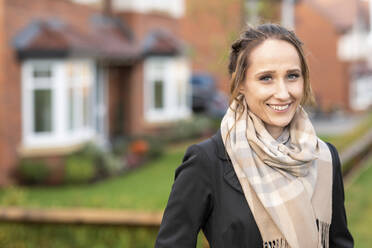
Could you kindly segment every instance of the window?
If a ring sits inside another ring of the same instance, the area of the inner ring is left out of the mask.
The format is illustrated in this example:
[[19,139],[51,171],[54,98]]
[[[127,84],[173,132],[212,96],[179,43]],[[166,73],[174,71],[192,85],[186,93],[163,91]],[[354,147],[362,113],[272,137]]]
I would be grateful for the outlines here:
[[66,64],[67,83],[68,91],[68,128],[72,131],[77,130],[91,126],[91,110],[92,106],[91,93],[91,82],[90,77],[91,75],[88,64],[79,62],[70,62]]
[[50,66],[41,64],[34,67],[31,87],[33,102],[32,116],[33,122],[33,131],[36,133],[48,133],[52,132],[52,91],[53,83],[51,70]]
[[150,122],[154,122],[171,121],[185,118],[189,116],[191,112],[187,99],[190,95],[188,86],[189,74],[189,69],[187,61],[183,58],[173,57],[151,57],[146,59],[144,68],[145,88],[144,93],[145,119]]
[[120,0],[112,0],[114,9],[118,11],[132,11],[141,13],[156,12],[161,12],[169,14],[170,16],[178,18],[184,16],[185,6],[184,0],[124,0],[126,1]]
[[163,109],[164,107],[164,82],[162,80],[158,80],[154,81],[153,87],[154,89],[153,98],[153,105],[155,109]]
[[92,113],[94,109],[92,95],[93,91],[94,67],[92,62],[88,60],[26,60],[22,66],[22,100],[23,132],[23,143],[24,147],[49,147],[69,145],[82,142],[93,137],[94,131]]

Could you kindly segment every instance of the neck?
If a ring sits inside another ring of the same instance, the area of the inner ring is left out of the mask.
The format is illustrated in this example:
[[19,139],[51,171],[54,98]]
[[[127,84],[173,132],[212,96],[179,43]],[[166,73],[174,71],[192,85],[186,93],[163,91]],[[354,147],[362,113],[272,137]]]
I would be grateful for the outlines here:
[[284,129],[283,127],[274,126],[268,125],[265,124],[265,126],[267,130],[274,139],[277,139],[282,133]]

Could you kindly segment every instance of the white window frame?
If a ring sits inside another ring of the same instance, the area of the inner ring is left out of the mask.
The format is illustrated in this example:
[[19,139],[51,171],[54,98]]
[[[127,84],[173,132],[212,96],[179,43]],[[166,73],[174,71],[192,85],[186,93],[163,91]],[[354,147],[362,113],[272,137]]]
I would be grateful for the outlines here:
[[[90,80],[91,91],[94,91],[94,83],[93,83],[95,72],[94,61],[87,59],[66,60],[60,59],[29,59],[22,63],[22,143],[22,148],[50,148],[63,147],[82,143],[92,139],[94,136],[94,128],[93,115],[89,116],[91,117],[90,126],[72,131],[68,129],[68,113],[67,76],[66,67],[67,63],[75,62],[82,63],[87,63],[92,73]],[[42,66],[47,65],[51,67],[52,73],[52,131],[47,133],[35,133],[33,127],[34,119],[33,106],[33,70],[34,66]],[[92,114],[95,106],[91,102]]]
[[126,1],[120,0],[113,0],[113,6],[116,11],[130,11],[142,13],[161,12],[166,13],[175,18],[179,18],[184,16],[185,10],[185,0],[124,0]]
[[[147,58],[144,63],[144,106],[145,120],[149,122],[168,122],[187,118],[191,115],[190,96],[190,88],[189,84],[190,72],[188,60],[182,57],[165,57],[157,56]],[[154,107],[154,82],[160,79],[163,83],[163,98],[163,109],[158,109]],[[182,98],[180,102],[177,87],[181,87],[183,92]]]
[[368,75],[364,75],[353,79],[350,85],[350,96],[349,96],[351,106],[353,110],[357,111],[361,111],[366,110],[370,107],[372,106],[372,98],[371,100],[372,92],[372,75],[370,74]]

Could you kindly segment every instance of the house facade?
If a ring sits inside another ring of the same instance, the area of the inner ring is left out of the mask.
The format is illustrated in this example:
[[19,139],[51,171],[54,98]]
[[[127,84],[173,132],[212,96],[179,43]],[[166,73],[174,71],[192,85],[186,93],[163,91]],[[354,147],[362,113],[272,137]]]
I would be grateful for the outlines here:
[[183,12],[183,1],[167,1],[170,3],[159,5],[157,1],[113,1],[27,0],[0,0],[0,173],[0,184],[11,183],[12,173],[17,165],[19,158],[33,156],[48,158],[57,169],[62,161],[62,157],[89,141],[93,141],[104,146],[108,144],[111,138],[121,135],[137,134],[150,132],[161,126],[190,116],[189,89],[190,63],[185,53],[185,44],[179,36],[179,19]]
[[318,104],[321,110],[328,111],[340,109],[346,111],[362,111],[367,109],[372,103],[372,95],[371,66],[368,64],[367,37],[369,33],[369,24],[368,3],[356,0],[342,0],[338,1],[320,0],[302,0],[296,2],[295,11],[295,29],[296,33],[305,44],[306,55],[309,62],[311,83]]

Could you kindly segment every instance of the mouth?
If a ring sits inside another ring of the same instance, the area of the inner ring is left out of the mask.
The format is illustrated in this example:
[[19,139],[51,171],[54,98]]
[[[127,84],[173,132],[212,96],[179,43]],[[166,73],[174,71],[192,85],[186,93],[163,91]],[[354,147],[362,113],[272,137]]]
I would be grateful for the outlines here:
[[278,104],[267,104],[267,106],[268,106],[276,112],[286,112],[290,107],[292,103],[287,103],[289,104],[283,104],[285,105],[281,104],[280,105]]

